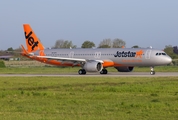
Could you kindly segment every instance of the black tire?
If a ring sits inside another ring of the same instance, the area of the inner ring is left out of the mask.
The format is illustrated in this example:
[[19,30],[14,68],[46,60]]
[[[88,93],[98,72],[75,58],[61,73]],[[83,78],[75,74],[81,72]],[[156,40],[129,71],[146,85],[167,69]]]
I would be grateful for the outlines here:
[[105,68],[104,74],[107,74],[108,72]]
[[102,71],[100,71],[100,74],[107,74],[107,70],[106,69],[102,69]]
[[155,71],[151,71],[150,73],[151,75],[155,75]]
[[86,74],[86,72],[83,68],[82,73],[82,74]]
[[78,72],[79,75],[82,75],[83,73],[82,69],[81,68]]

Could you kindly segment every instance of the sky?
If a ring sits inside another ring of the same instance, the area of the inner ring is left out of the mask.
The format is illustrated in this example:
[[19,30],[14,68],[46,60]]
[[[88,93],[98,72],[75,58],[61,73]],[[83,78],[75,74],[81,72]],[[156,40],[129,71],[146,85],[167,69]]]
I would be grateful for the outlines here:
[[81,47],[82,43],[87,40],[95,42],[96,48],[102,40],[108,38],[112,39],[119,38],[126,42],[126,47],[129,48],[135,45],[142,47],[147,47],[152,46],[153,48],[164,49],[166,45],[178,46],[178,0],[90,0],[86,1],[82,0],[16,0],[2,0],[0,4],[0,50],[6,50],[11,47],[15,49],[15,48],[19,48],[21,44],[26,45],[25,40],[23,28],[23,24],[29,23],[36,34],[46,48],[54,46],[56,40],[62,39],[72,41],[74,45],[77,45],[77,47]]

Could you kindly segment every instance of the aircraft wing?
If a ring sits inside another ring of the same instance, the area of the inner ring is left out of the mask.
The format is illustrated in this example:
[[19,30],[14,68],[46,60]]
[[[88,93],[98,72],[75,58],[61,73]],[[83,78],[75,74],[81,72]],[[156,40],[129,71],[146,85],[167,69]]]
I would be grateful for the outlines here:
[[52,60],[56,60],[67,61],[80,62],[86,62],[88,60],[84,59],[76,58],[72,58],[58,57],[44,56],[35,56],[39,58],[44,58]]
[[102,60],[94,60],[90,59],[86,60],[88,59],[73,58],[57,57],[45,56],[37,56],[35,57],[41,58],[45,58],[49,60],[56,60],[63,61],[76,62],[80,62],[78,63],[85,62],[83,63],[95,61],[102,63],[104,63],[104,61]]

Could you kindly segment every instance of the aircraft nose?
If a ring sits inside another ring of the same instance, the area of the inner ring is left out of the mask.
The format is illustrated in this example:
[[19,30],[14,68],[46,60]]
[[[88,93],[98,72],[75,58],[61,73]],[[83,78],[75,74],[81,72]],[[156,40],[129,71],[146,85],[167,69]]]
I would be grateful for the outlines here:
[[172,58],[171,57],[167,57],[165,60],[166,64],[170,64],[172,62]]

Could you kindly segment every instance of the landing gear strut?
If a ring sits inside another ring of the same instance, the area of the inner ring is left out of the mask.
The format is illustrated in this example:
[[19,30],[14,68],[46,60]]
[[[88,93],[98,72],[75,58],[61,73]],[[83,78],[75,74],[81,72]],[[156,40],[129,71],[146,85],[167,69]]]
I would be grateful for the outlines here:
[[81,74],[86,74],[86,73],[85,69],[80,69],[78,72],[78,74],[83,75]]
[[155,75],[154,67],[151,67],[150,75],[151,73],[151,75]]
[[103,70],[99,73],[102,74],[107,74],[109,72],[105,69],[101,69]]

